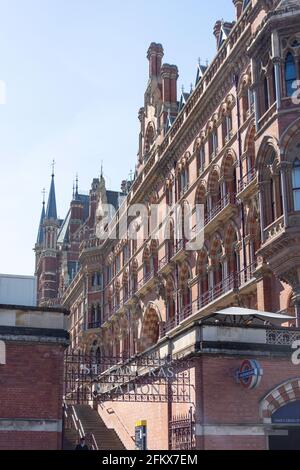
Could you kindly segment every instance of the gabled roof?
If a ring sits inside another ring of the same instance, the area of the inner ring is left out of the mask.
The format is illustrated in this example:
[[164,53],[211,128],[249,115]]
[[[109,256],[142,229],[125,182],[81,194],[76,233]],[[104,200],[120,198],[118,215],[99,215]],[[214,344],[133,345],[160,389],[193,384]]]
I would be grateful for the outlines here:
[[190,94],[185,92],[182,90],[181,96],[179,104],[179,113],[185,105],[190,95]]
[[197,69],[197,71],[195,85],[197,85],[199,81],[200,81],[208,67],[200,64],[198,64]]
[[71,215],[71,211],[69,208],[69,210],[66,217],[61,226],[60,230],[58,234],[57,243],[63,244],[69,242],[69,227]]
[[220,48],[225,41],[227,40],[233,26],[233,24],[232,23],[228,23],[222,22],[219,38],[218,47]]
[[[169,132],[168,131],[172,126],[176,119],[176,116],[172,116],[170,112],[170,110],[169,109],[165,125],[165,132]],[[180,104],[178,101],[178,109]]]

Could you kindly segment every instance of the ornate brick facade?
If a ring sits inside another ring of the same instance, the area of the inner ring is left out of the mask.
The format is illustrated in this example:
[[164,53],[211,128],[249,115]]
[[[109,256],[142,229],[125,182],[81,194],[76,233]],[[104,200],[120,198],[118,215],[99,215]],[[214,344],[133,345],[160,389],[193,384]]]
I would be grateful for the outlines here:
[[[178,67],[163,63],[164,50],[160,44],[152,43],[148,49],[149,77],[143,106],[139,112],[140,126],[138,161],[134,180],[122,187],[122,194],[107,191],[103,177],[94,181],[88,201],[76,192],[65,222],[42,214],[42,236],[36,246],[40,304],[60,304],[71,310],[71,337],[72,349],[98,355],[131,357],[183,332],[190,325],[225,307],[235,306],[274,312],[285,311],[291,315],[290,326],[300,326],[300,128],[299,105],[293,82],[300,79],[300,2],[289,0],[236,0],[237,22],[218,21],[214,29],[217,45],[217,54],[209,66],[198,65],[195,89],[177,98]],[[111,230],[122,221],[122,211],[136,204],[144,204],[150,216],[153,204],[168,205],[170,212],[166,225],[167,237],[152,230],[150,235],[137,213],[130,220],[142,236],[135,241],[128,238],[99,240],[97,229],[103,215],[103,203],[113,201],[116,212],[107,229]],[[176,237],[180,223],[174,207],[188,208],[191,214],[190,227],[197,236],[197,203],[204,208],[204,245],[195,251],[187,250],[185,237]],[[254,437],[253,448],[263,446],[264,440]],[[89,215],[83,208],[89,205]]]

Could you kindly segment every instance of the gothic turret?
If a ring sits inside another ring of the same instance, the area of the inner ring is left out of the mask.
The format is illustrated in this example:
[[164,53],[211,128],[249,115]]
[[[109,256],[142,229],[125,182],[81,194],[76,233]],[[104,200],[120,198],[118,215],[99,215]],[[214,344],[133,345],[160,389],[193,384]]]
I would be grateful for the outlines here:
[[43,246],[44,236],[44,230],[45,212],[45,200],[43,200],[42,211],[40,221],[37,238],[36,244],[38,247],[42,247]]
[[49,196],[46,213],[46,219],[49,220],[57,220],[57,214],[56,201],[55,188],[54,177],[54,173],[53,171],[52,176],[50,190]]

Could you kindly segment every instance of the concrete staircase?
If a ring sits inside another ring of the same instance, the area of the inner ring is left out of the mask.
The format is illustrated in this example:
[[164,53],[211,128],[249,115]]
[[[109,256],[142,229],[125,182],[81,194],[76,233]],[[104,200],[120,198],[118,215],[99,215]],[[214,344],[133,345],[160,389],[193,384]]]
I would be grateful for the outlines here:
[[[125,448],[115,431],[107,428],[105,424],[97,412],[87,405],[75,405],[74,408],[86,436],[93,434],[99,450],[125,450]],[[78,438],[78,433],[72,429],[66,429],[64,435],[64,450],[70,450],[75,449]]]

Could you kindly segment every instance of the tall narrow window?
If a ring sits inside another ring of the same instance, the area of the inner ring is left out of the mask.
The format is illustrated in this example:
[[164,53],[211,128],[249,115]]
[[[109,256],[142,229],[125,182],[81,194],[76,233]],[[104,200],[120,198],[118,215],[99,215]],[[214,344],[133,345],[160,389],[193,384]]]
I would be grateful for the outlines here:
[[293,53],[288,53],[286,57],[285,66],[285,73],[286,93],[288,97],[292,96],[295,90],[293,87],[294,82],[297,80],[297,74],[295,62],[294,58],[292,54]]
[[269,108],[269,106],[270,102],[269,97],[268,80],[266,76],[264,79],[264,105],[265,107],[264,111],[266,112]]
[[197,160],[197,164],[198,176],[204,171],[205,167],[205,152],[204,145],[201,145],[201,146],[198,153]]
[[213,129],[210,135],[209,140],[209,151],[210,159],[213,159],[216,155],[218,148],[218,140],[217,129]]
[[293,180],[293,185],[294,205],[294,210],[296,211],[300,211],[300,160],[296,159],[293,166],[293,174],[292,172]]
[[271,208],[271,218],[270,223],[272,223],[275,221],[276,213],[276,205],[275,190],[275,186],[273,178],[271,178],[270,183],[270,190]]

